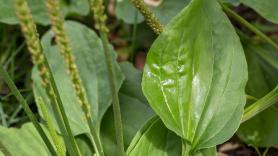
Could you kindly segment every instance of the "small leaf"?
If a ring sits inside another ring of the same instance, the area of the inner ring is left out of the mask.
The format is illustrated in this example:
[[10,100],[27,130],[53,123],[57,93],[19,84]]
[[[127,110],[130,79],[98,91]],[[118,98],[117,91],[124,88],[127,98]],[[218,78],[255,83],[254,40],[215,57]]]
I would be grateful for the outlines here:
[[[70,40],[70,44],[72,49],[73,54],[75,57],[77,65],[91,108],[93,121],[97,128],[99,128],[101,119],[111,103],[111,95],[109,90],[108,78],[103,51],[102,42],[94,32],[85,26],[76,22],[68,21],[65,24],[65,28]],[[49,31],[42,37],[42,45],[53,72],[61,97],[64,106],[74,134],[76,135],[89,132],[88,126],[81,107],[77,101],[71,81],[67,73],[63,58],[58,51],[58,46],[52,43],[54,37],[51,31]],[[34,68],[32,77],[34,81],[34,88],[35,98],[42,97],[48,108],[48,112],[52,112],[47,95],[41,83],[37,68]],[[116,54],[111,46],[110,47],[111,52],[113,55],[113,64],[116,72],[117,84],[117,89],[119,89],[123,80],[123,76],[116,61]]]
[[276,0],[240,0],[241,2],[242,3],[252,8],[256,11],[262,16],[272,22],[278,24],[278,14],[277,10],[278,6],[278,1]]
[[143,77],[143,91],[153,109],[159,116],[168,128],[192,144],[192,150],[212,147],[225,141],[230,138],[239,126],[244,107],[246,100],[244,88],[247,80],[247,67],[242,47],[233,27],[219,5],[216,0],[194,0],[179,14],[174,18],[154,43],[151,48],[148,55]]

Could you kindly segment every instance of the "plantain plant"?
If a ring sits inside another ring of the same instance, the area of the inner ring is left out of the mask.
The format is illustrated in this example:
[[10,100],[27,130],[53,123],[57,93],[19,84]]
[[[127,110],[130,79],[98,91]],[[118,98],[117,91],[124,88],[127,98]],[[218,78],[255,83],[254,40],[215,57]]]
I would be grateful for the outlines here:
[[[155,38],[149,48],[143,73],[128,62],[118,63],[116,53],[110,35],[111,25],[107,22],[106,7],[110,5],[101,0],[12,0],[6,1],[0,0],[0,18],[0,22],[19,25],[33,64],[31,77],[33,94],[38,112],[29,104],[15,84],[3,62],[0,67],[0,87],[3,80],[24,110],[30,121],[17,128],[7,127],[5,112],[0,101],[0,118],[3,124],[0,128],[0,155],[15,156],[35,156],[40,155],[69,156],[166,156],[217,156],[216,147],[236,135],[244,142],[255,147],[278,148],[277,130],[278,76],[278,38],[267,35],[232,9],[241,3],[251,8],[274,25],[278,23],[278,1],[272,0],[163,0],[156,2],[137,0],[116,0],[115,14],[118,19],[133,25],[131,55],[133,62],[138,32],[137,25],[145,20]],[[37,25],[42,25],[46,31],[40,38]],[[239,30],[238,25],[245,28]]]

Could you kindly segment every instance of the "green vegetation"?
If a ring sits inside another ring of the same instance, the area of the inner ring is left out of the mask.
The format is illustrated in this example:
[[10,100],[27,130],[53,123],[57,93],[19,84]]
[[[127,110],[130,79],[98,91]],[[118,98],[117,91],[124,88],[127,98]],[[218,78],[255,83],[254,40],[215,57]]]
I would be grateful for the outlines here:
[[[101,0],[0,0],[0,156],[35,156],[39,155],[68,156],[215,156],[221,152],[218,147],[232,138],[236,143],[254,147],[249,150],[260,155],[270,155],[278,146],[278,85],[278,1],[270,0]],[[240,10],[247,10],[248,16]]]

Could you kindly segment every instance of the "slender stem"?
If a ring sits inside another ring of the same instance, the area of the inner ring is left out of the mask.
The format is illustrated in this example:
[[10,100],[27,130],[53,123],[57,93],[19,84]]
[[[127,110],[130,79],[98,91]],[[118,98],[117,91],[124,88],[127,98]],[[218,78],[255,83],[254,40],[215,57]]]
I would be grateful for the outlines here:
[[145,18],[147,22],[147,23],[152,29],[156,34],[160,34],[163,30],[163,26],[159,21],[154,14],[144,2],[143,0],[130,0],[134,5],[141,13]]
[[136,43],[137,29],[138,12],[136,10],[135,12],[134,22],[133,26],[132,37],[131,54],[131,57],[130,55],[131,62],[134,62],[135,56],[136,55],[135,51]]
[[251,31],[253,32],[261,38],[271,45],[278,51],[278,44],[276,43],[270,38],[262,32],[257,28],[251,24],[235,12],[229,8],[225,5],[222,5],[223,10],[231,17],[233,18],[241,24],[247,28]]
[[103,0],[90,0],[91,11],[94,13],[95,26],[100,32],[100,37],[102,41],[103,49],[105,57],[106,66],[107,68],[109,81],[110,89],[112,97],[112,102],[114,117],[114,122],[116,135],[116,139],[118,148],[118,155],[121,156],[125,156],[124,142],[122,121],[121,117],[121,113],[119,99],[117,91],[115,73],[112,62],[112,57],[110,53],[109,47],[109,43],[107,35],[109,30],[106,25],[105,23],[107,18],[106,14],[104,13],[105,9],[103,4]]
[[6,120],[6,116],[3,109],[3,105],[1,101],[0,102],[0,113],[2,124],[4,127],[8,127],[8,125]]
[[6,66],[12,62],[13,60],[24,47],[26,43],[24,42],[21,44],[20,45],[11,55],[6,62],[5,65]]
[[120,156],[124,156],[125,154],[124,146],[123,131],[121,115],[120,105],[116,87],[115,73],[114,70],[112,63],[112,59],[108,46],[109,42],[108,41],[107,34],[104,32],[100,32],[100,36],[103,44],[103,46],[105,57],[106,64],[108,72],[109,81],[112,98],[114,117],[114,121],[116,136],[116,138]]
[[[64,110],[63,106],[59,100],[57,104],[56,97],[60,98],[59,94],[57,94],[57,90],[53,91],[53,84],[54,80],[52,74],[47,70],[51,70],[50,69],[43,51],[37,30],[36,25],[33,20],[33,18],[30,9],[26,0],[13,0],[14,4],[15,11],[18,19],[20,20],[21,30],[26,40],[27,46],[32,58],[32,62],[37,66],[43,87],[44,87],[46,92],[50,99],[51,106],[52,108],[59,127],[64,138],[67,149],[69,151],[69,155],[74,156],[78,155],[78,147],[75,142],[74,138],[71,133],[71,130],[69,126],[66,122],[67,118],[63,113],[59,113]],[[49,82],[49,74],[52,79],[52,83]]]
[[[63,132],[63,134],[68,135],[65,138],[66,143],[69,138],[69,142],[72,148],[67,148],[72,152],[69,152],[69,154],[74,156],[81,155],[80,151],[74,137],[71,129],[70,126],[68,118],[65,112],[65,111],[57,85],[54,78],[53,73],[47,60],[48,59],[45,59],[45,64],[46,66],[49,70],[49,77],[50,83],[52,87],[54,93],[52,94],[56,96],[56,100],[54,99],[51,100],[54,101],[53,108],[54,114],[56,114],[56,118],[58,122],[58,124]],[[45,58],[47,57],[45,55],[45,54],[43,54]],[[50,97],[52,97],[51,95]]]
[[31,110],[29,106],[23,96],[22,96],[12,80],[11,79],[7,72],[3,67],[4,66],[0,65],[0,75],[1,75],[8,86],[13,93],[14,95],[22,106],[27,115],[42,138],[44,142],[48,148],[51,154],[55,156],[57,156],[57,154],[49,139],[48,138],[40,125],[36,117]]
[[99,137],[96,132],[96,130],[91,121],[90,123],[90,120],[87,120],[90,130],[93,140],[93,145],[97,156],[105,156],[105,154],[102,146],[101,141]]
[[257,146],[253,146],[252,144],[252,146],[255,150],[259,156],[263,156],[262,155],[258,147]]
[[69,44],[69,39],[66,33],[66,31],[63,24],[64,24],[64,20],[61,12],[60,9],[59,1],[55,0],[47,0],[46,3],[48,13],[51,20],[52,25],[52,29],[55,33],[56,34],[55,38],[57,43],[59,47],[59,50],[64,59],[67,68],[68,74],[71,80],[77,99],[77,100],[81,107],[90,130],[95,151],[98,155],[104,155],[104,152],[95,128],[92,121],[91,105],[89,104],[85,89],[82,83],[82,80],[79,73],[78,68],[76,64],[74,54],[73,56],[72,51]]
[[15,119],[18,114],[22,109],[22,105],[19,105],[16,110],[15,110],[11,116],[8,121],[9,125],[10,125],[11,122]]
[[263,153],[262,156],[267,156],[267,154],[269,151],[269,147],[267,147]]

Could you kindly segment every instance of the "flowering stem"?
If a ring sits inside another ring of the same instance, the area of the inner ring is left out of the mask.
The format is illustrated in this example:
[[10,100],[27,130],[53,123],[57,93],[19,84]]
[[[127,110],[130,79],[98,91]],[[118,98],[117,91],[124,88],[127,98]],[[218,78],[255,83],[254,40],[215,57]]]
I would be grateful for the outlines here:
[[154,14],[144,2],[143,0],[130,0],[134,5],[140,12],[145,18],[147,22],[147,23],[152,29],[155,33],[159,35],[163,30],[163,26],[159,21]]
[[98,29],[100,33],[100,37],[102,41],[103,49],[105,57],[106,66],[107,68],[109,81],[110,89],[112,96],[112,102],[114,117],[114,124],[115,128],[116,138],[118,149],[118,155],[121,156],[125,156],[124,144],[123,129],[122,123],[120,106],[119,99],[116,86],[116,82],[115,73],[112,62],[112,57],[110,53],[109,47],[109,43],[108,39],[107,34],[109,30],[106,25],[105,23],[107,18],[106,14],[104,12],[105,9],[103,4],[103,0],[90,0],[91,11],[94,13],[95,28]]
[[92,117],[90,104],[89,104],[85,90],[76,64],[75,59],[72,53],[71,49],[69,45],[69,40],[64,27],[64,21],[62,15],[60,11],[60,5],[59,1],[55,0],[46,0],[46,5],[49,16],[51,20],[52,25],[52,29],[54,32],[56,36],[55,35],[55,40],[59,47],[59,50],[64,59],[67,69],[69,75],[71,79],[75,93],[77,96],[77,100],[81,107],[90,130],[93,143],[95,150],[95,151],[99,156],[103,156],[104,154],[100,140],[92,121]]
[[106,65],[107,67],[109,80],[110,88],[112,95],[112,103],[114,115],[114,123],[116,135],[116,137],[119,153],[120,156],[125,156],[123,134],[123,129],[121,115],[120,105],[117,91],[116,87],[116,83],[114,70],[113,68],[111,56],[110,52],[108,48],[108,41],[107,34],[103,32],[100,32],[100,36],[102,41],[104,50]]
[[77,146],[69,125],[67,117],[64,112],[64,108],[61,102],[59,94],[56,88],[56,84],[55,83],[49,66],[45,56],[42,49],[36,26],[33,20],[31,12],[27,4],[27,0],[14,0],[14,5],[17,16],[20,22],[21,30],[26,40],[27,45],[28,49],[31,54],[33,64],[37,66],[39,71],[39,74],[42,80],[42,84],[45,88],[47,94],[50,100],[51,106],[52,108],[59,127],[64,137],[66,146],[69,151],[70,155],[77,153]]

